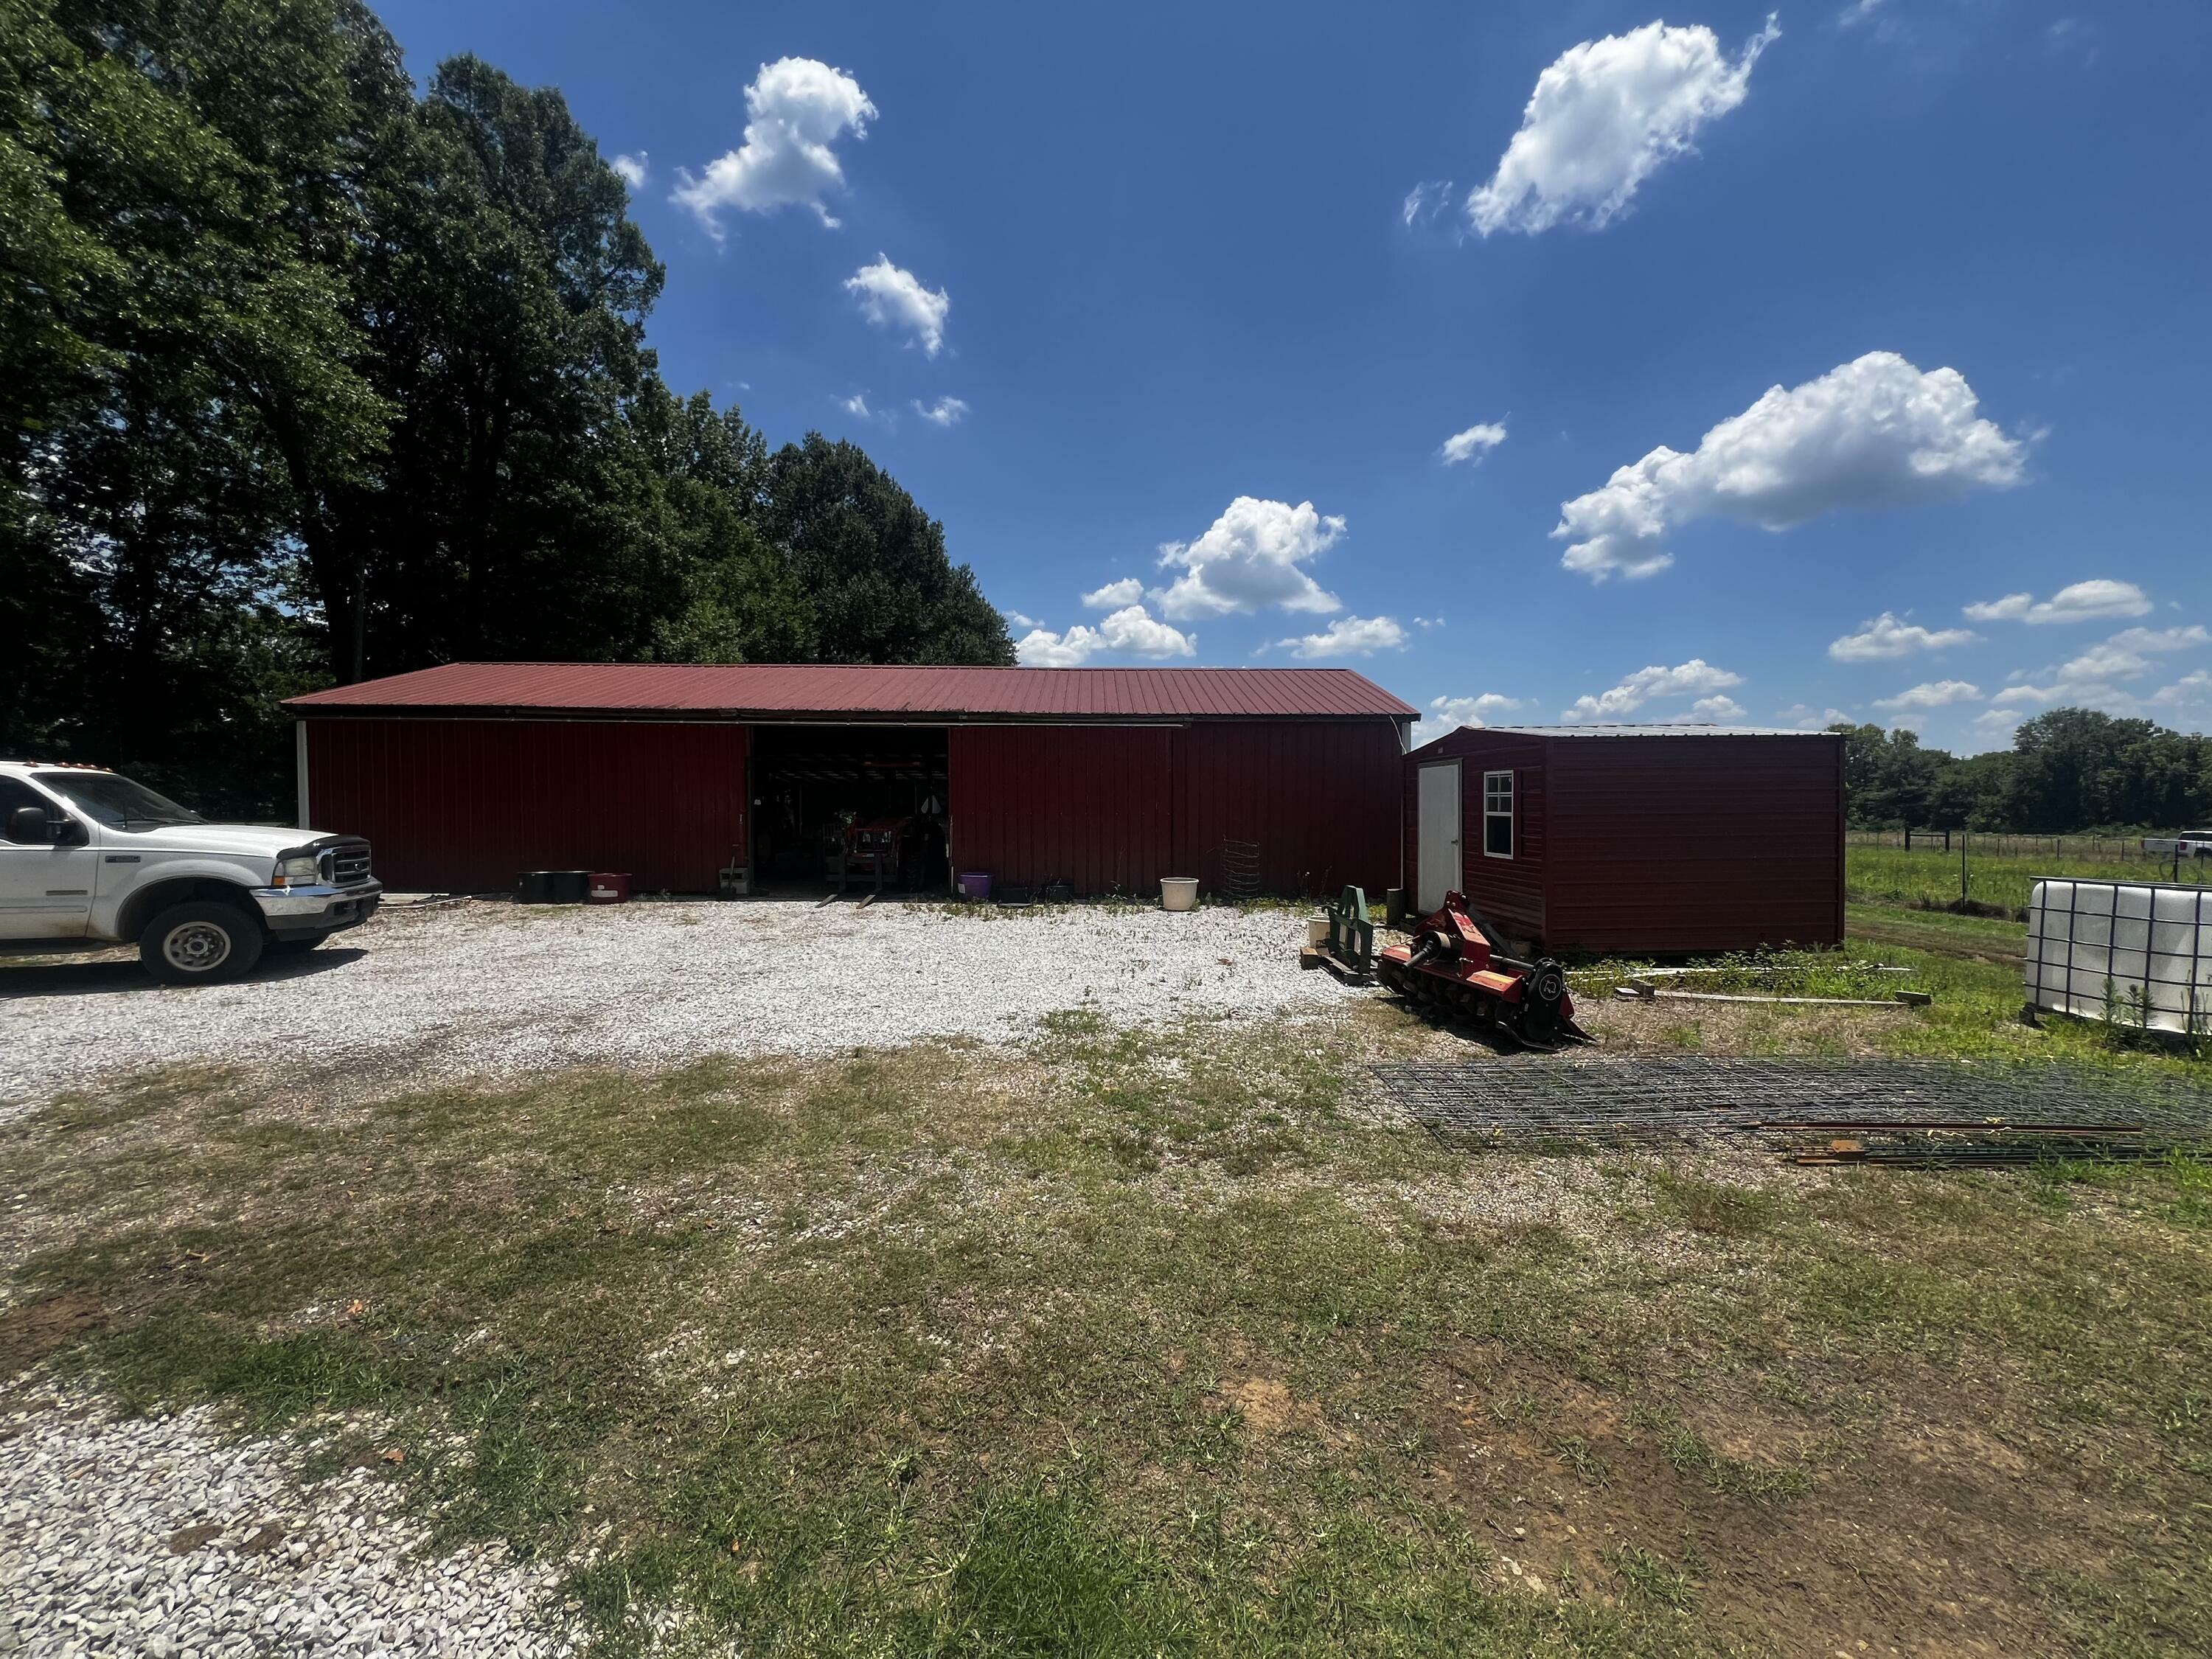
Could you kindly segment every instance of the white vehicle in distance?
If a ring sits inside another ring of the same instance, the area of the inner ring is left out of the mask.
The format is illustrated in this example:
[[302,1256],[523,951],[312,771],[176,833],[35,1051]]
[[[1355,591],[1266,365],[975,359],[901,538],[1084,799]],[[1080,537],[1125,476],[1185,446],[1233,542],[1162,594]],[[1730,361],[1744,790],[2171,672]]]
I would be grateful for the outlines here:
[[173,985],[234,978],[249,971],[266,951],[305,951],[374,915],[383,890],[369,872],[369,843],[359,838],[269,826],[216,823],[118,773],[86,764],[0,761],[0,954],[44,953],[137,944],[143,965],[155,979]]

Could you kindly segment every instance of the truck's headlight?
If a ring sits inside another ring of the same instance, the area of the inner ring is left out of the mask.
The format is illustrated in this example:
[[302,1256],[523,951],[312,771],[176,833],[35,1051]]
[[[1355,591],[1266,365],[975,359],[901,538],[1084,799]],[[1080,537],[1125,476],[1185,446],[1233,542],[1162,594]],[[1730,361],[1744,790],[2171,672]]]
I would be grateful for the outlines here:
[[279,862],[275,885],[286,885],[295,884],[313,884],[319,881],[321,873],[317,858],[312,854],[289,856]]

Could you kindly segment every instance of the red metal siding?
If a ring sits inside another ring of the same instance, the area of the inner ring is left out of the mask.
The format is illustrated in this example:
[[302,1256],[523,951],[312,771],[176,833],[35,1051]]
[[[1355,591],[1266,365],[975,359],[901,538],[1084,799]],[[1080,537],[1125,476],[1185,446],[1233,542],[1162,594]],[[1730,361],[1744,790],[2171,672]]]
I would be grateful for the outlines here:
[[714,891],[719,870],[745,842],[747,728],[740,725],[345,718],[307,721],[310,819],[317,830],[365,835],[373,843],[375,872],[393,890],[485,891],[510,889],[519,871],[542,867],[629,872],[635,890]]
[[1349,884],[1362,886],[1378,906],[1384,889],[1398,884],[1397,782],[1402,751],[1395,724],[1386,720],[1344,725],[1285,721],[1191,726],[1177,733],[1176,873],[1198,875],[1205,891],[1220,891],[1224,873],[1224,842],[1234,840],[1257,845],[1263,890],[1287,896],[1333,895]]
[[1001,880],[1030,884],[1066,879],[1082,894],[1153,893],[1162,875],[1197,875],[1206,892],[1221,890],[1224,840],[1256,843],[1263,890],[1283,896],[1330,892],[1352,883],[1377,896],[1396,878],[1395,784],[1401,750],[1395,722],[1377,720],[1352,725],[1300,721],[1254,721],[1171,727],[1053,726],[955,726],[948,732],[953,854],[960,867],[988,871]]
[[1173,847],[1173,728],[1119,726],[956,726],[948,732],[951,850],[956,870],[985,871],[1001,882],[1037,884],[1055,880],[1071,883],[1079,896],[1155,893],[1160,875],[1182,873],[1170,868]]
[[1843,939],[1844,866],[1839,831],[1844,809],[1839,738],[1825,736],[1560,738],[1550,741],[1552,836],[1547,947],[1647,954],[1705,953],[1785,945],[1832,945]]
[[[1547,925],[1546,860],[1549,842],[1544,741],[1480,728],[1463,728],[1415,751],[1401,767],[1405,884],[1417,890],[1419,848],[1418,794],[1419,765],[1453,759],[1460,763],[1462,790],[1462,878],[1459,885],[1482,916],[1516,942],[1542,940]],[[1488,858],[1483,854],[1483,773],[1511,769],[1516,778],[1516,851],[1511,860]]]

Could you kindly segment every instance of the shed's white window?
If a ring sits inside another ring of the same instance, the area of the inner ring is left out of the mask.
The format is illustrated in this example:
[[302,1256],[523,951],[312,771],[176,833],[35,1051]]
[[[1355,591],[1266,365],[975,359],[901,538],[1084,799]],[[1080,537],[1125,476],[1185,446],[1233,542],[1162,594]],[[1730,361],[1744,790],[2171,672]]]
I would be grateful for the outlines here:
[[1484,773],[1484,852],[1486,856],[1510,860],[1515,856],[1515,774],[1510,770]]

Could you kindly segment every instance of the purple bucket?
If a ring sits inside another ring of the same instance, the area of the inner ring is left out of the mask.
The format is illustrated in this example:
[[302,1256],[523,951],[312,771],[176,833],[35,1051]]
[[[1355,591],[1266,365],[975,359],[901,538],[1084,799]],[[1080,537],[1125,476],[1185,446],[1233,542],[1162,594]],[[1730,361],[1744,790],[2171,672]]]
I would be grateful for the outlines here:
[[989,899],[993,879],[988,873],[981,872],[961,872],[958,878],[960,889],[964,896],[972,901],[984,901]]

